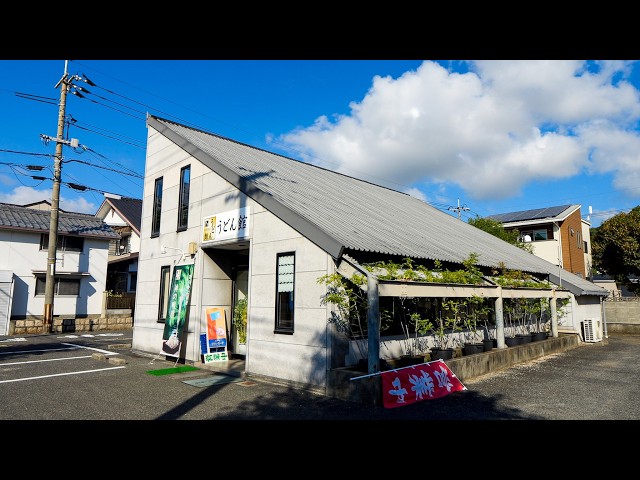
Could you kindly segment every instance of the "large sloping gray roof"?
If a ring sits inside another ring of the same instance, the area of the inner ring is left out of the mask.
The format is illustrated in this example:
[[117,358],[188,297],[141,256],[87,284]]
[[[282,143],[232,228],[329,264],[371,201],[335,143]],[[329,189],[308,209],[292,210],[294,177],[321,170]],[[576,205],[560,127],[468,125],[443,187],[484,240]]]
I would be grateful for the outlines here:
[[[40,210],[12,204],[0,203],[0,229],[15,230],[25,230],[48,234],[50,226],[51,212],[47,210]],[[101,220],[92,215],[59,211],[58,218],[58,234],[103,238],[108,240],[120,237],[112,228]]]
[[[237,142],[233,140],[149,115],[147,124],[179,146],[337,259],[347,250],[432,260],[462,264],[473,252],[479,255],[478,264],[487,267],[495,267],[502,263],[509,269],[548,275],[551,280],[557,279],[558,267],[431,206],[415,197],[390,189]],[[568,272],[562,271],[562,284],[577,294],[608,295],[605,289]]]

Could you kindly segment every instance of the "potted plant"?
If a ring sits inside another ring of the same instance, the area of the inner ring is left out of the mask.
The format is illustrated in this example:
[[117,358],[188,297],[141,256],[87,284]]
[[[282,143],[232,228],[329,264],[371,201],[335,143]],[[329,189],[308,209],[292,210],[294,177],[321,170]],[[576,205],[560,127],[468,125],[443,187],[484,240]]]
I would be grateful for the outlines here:
[[[337,273],[320,276],[316,281],[327,286],[327,291],[321,298],[321,305],[331,304],[336,308],[330,312],[328,323],[333,325],[340,334],[354,346],[353,352],[356,359],[357,368],[366,371],[368,364],[367,298],[365,293],[359,286],[366,284],[366,276],[355,273],[349,280]],[[388,328],[390,319],[386,312],[381,311],[379,328],[381,332]]]
[[517,332],[517,323],[516,319],[517,311],[517,306],[514,301],[515,299],[510,298],[504,300],[503,305],[504,330],[505,344],[509,347],[519,345],[521,340],[516,336]]
[[409,316],[408,326],[402,321],[401,326],[404,335],[403,348],[404,353],[400,360],[400,366],[405,366],[424,363],[429,350],[427,337],[425,335],[432,331],[434,327],[433,323],[430,319],[424,318],[418,313],[411,313]]
[[464,355],[468,355],[485,352],[485,346],[480,337],[479,328],[478,324],[480,319],[488,316],[489,308],[486,306],[483,298],[475,295],[467,299],[466,303],[467,311],[462,320],[465,329],[463,351]]
[[234,309],[233,313],[232,322],[236,330],[238,337],[238,344],[246,344],[247,316],[247,308],[248,302],[246,297],[237,300]]
[[436,319],[433,330],[434,346],[431,350],[431,360],[440,359],[444,360],[453,358],[454,348],[456,344],[454,333],[460,330],[460,308],[461,304],[460,300],[442,300],[442,310]]

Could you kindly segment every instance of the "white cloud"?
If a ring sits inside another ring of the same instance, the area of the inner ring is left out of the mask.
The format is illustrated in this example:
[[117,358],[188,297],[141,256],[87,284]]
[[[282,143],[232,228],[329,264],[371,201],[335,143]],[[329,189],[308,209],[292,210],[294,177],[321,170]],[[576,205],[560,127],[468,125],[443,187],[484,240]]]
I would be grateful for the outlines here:
[[536,181],[565,179],[584,173],[613,173],[615,187],[637,196],[640,177],[640,138],[634,128],[640,114],[639,92],[625,80],[630,70],[630,63],[618,61],[587,64],[581,61],[500,61],[469,62],[468,73],[455,73],[432,61],[423,62],[417,70],[407,72],[398,78],[376,76],[363,100],[350,103],[350,115],[319,117],[310,127],[294,130],[279,139],[301,154],[302,159],[346,174],[407,191],[420,184],[455,185],[462,187],[470,198],[486,200],[508,198],[519,194],[526,184]]
[[425,202],[428,202],[427,198],[424,193],[420,190],[416,188],[410,188],[405,191],[408,195],[409,195],[414,197]]
[[83,213],[96,214],[98,206],[94,203],[88,202],[82,197],[78,197],[74,199],[64,198],[64,197],[60,199],[60,208],[67,211],[72,212]]
[[[0,202],[18,205],[25,205],[39,202],[45,200],[51,203],[52,194],[52,190],[38,190],[30,187],[20,186],[14,189],[10,194],[0,193]],[[71,199],[61,196],[59,204],[60,209],[70,212],[95,214],[98,208],[95,204],[88,202],[84,198],[80,197],[75,199]]]

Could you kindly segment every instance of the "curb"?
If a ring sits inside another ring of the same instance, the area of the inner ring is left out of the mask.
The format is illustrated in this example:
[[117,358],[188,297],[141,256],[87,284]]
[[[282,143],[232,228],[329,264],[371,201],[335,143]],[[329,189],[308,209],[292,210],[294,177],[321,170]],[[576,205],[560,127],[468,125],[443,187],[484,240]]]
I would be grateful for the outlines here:
[[118,358],[108,357],[104,354],[100,353],[94,353],[91,355],[93,359],[104,361],[107,361],[112,364],[117,365],[126,365],[127,363],[125,358],[119,357]]

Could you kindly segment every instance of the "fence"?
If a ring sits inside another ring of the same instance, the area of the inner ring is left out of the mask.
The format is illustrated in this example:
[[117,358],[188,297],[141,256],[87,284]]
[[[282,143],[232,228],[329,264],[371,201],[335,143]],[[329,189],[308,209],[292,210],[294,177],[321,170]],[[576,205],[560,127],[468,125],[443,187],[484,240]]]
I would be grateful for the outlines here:
[[133,293],[111,293],[107,292],[107,296],[106,307],[108,310],[115,309],[129,309],[133,310],[135,305],[135,300],[136,296],[135,292]]

